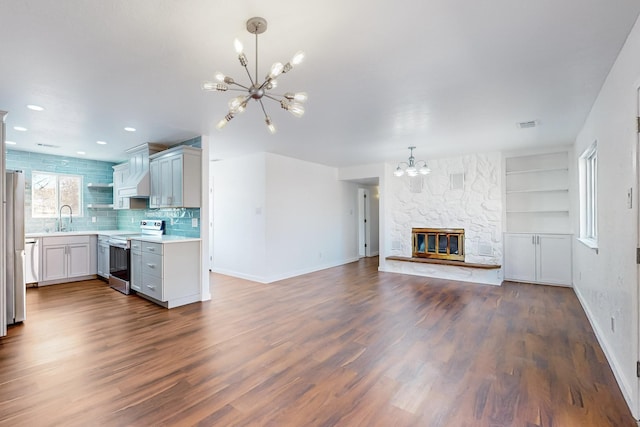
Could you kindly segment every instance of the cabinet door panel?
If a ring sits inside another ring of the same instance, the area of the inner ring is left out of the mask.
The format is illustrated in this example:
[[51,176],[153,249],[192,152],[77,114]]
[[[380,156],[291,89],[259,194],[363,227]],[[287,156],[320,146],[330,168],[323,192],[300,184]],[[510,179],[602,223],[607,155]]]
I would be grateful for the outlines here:
[[171,159],[171,188],[172,198],[171,205],[177,207],[183,206],[182,192],[183,194],[183,156],[179,155]]
[[63,279],[67,277],[66,258],[66,245],[58,245],[54,246],[43,246],[42,253],[42,281]]
[[538,235],[537,265],[537,277],[539,282],[553,284],[572,285],[572,265],[571,236],[567,235]]
[[150,161],[150,193],[149,208],[156,208],[160,207],[160,199],[161,195],[160,190],[160,174],[159,161]]
[[75,245],[68,245],[68,262],[69,268],[68,273],[68,277],[72,277],[89,275],[91,274],[90,263],[90,249],[88,244],[79,244]]
[[523,281],[529,282],[536,281],[536,247],[533,234],[507,234],[505,237],[505,268],[504,275],[506,280]]

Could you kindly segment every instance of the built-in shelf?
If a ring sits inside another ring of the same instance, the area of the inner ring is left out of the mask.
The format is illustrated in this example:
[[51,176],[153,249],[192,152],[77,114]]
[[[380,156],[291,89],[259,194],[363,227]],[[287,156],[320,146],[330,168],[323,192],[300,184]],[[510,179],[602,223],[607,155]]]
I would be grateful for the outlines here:
[[571,228],[570,219],[569,162],[569,151],[563,151],[529,155],[505,157],[505,200],[506,232],[511,233],[525,232],[538,233],[569,233]]
[[507,170],[506,175],[524,174],[535,173],[544,173],[558,171],[568,171],[568,168],[539,168],[539,169],[517,170],[508,171]]
[[570,190],[567,188],[543,189],[539,189],[535,188],[537,189],[516,190],[510,190],[506,191],[506,194],[527,193],[540,193],[545,192],[543,193],[552,192],[567,192]]
[[113,183],[88,183],[87,186],[88,188],[101,189],[113,188]]
[[88,203],[87,208],[92,209],[111,209],[113,208],[113,204],[89,204]]
[[569,210],[507,210],[506,212],[509,214],[515,213],[516,214],[536,214],[549,213],[554,214],[552,213],[565,214],[569,214]]

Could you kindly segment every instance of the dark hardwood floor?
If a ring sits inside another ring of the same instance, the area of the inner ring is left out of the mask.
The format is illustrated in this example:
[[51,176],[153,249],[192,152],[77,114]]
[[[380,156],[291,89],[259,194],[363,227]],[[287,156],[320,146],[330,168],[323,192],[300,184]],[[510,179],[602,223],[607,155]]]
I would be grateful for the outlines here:
[[212,274],[213,301],[166,310],[138,297],[121,295],[98,280],[28,290],[28,321],[10,329],[8,337],[0,339],[0,426],[149,426],[172,425],[233,426],[513,426],[578,427],[636,426],[584,313],[571,289],[510,283],[497,287],[377,272],[375,258],[267,285]]

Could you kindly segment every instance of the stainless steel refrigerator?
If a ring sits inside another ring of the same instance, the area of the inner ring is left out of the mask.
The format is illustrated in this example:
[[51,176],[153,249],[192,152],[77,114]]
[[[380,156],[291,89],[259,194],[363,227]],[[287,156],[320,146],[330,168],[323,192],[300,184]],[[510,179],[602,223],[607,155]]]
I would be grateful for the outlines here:
[[24,321],[26,317],[25,255],[24,216],[24,199],[25,179],[22,171],[6,171],[5,214],[6,231],[5,236],[6,252],[6,281],[7,321],[8,325]]

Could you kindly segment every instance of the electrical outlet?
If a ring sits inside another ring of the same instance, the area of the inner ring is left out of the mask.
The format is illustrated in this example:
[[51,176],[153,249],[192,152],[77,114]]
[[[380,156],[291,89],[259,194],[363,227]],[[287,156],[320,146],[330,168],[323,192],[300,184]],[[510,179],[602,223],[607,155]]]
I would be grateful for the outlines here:
[[197,228],[198,226],[198,219],[196,218],[192,218],[192,226],[193,228]]
[[95,217],[96,216],[92,217],[91,221],[93,222],[91,223],[95,223],[97,222],[97,218]]
[[615,317],[611,316],[611,331],[614,332],[615,332]]
[[633,188],[629,188],[627,194],[627,207],[628,209],[632,209],[633,205]]

